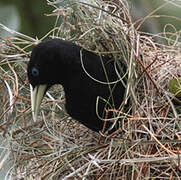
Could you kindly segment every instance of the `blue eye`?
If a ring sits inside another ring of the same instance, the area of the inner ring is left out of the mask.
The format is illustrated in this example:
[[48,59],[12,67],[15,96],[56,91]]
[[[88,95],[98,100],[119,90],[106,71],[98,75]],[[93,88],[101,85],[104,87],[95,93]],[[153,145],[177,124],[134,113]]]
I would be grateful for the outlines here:
[[32,75],[36,77],[37,75],[38,77],[39,73],[38,69],[35,68],[35,66],[33,69],[32,67]]

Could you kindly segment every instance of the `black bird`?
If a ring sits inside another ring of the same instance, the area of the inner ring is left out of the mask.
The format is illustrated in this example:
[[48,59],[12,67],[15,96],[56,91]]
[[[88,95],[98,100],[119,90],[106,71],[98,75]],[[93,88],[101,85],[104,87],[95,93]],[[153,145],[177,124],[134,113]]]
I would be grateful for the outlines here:
[[[105,109],[113,108],[118,109],[122,102],[125,90],[124,81],[119,79],[115,69],[116,66],[114,61],[107,57],[97,55],[71,42],[58,39],[53,39],[39,43],[32,51],[27,71],[28,71],[28,76],[32,89],[31,93],[32,109],[34,119],[38,118],[37,117],[41,102],[46,91],[54,84],[60,84],[64,87],[66,101],[65,108],[70,116],[94,131],[101,131],[103,127],[104,123],[103,119],[105,114]],[[106,130],[110,127],[112,123],[108,122],[106,124]],[[120,73],[122,78],[123,74],[124,73]]]

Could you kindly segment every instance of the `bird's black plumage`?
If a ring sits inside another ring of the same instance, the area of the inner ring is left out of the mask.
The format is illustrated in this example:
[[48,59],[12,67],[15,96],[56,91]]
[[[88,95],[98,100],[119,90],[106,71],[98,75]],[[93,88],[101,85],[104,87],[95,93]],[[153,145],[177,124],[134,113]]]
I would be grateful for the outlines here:
[[[102,56],[101,57],[78,46],[68,41],[64,41],[59,39],[53,39],[51,40],[43,41],[34,48],[31,55],[30,61],[28,65],[28,75],[29,81],[34,90],[38,85],[46,85],[44,89],[44,94],[48,89],[48,88],[55,84],[60,84],[64,87],[66,102],[65,106],[68,113],[71,117],[77,120],[89,128],[95,131],[102,130],[104,121],[100,120],[96,112],[96,106],[98,111],[99,116],[103,118],[106,102],[100,99],[96,105],[96,101],[99,96],[109,102],[109,108],[114,108],[118,109],[123,99],[125,88],[122,83],[119,79],[115,71],[115,66],[114,62],[107,58]],[[106,124],[110,126],[110,123]],[[116,83],[112,82],[119,81]]]

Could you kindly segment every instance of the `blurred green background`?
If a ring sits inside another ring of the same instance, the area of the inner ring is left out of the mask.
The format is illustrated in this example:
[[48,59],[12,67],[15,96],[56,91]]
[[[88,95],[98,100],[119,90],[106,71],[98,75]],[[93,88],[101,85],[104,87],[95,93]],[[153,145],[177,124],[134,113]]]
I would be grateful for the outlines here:
[[[46,0],[39,0],[41,1],[33,0],[0,0],[0,23],[1,23],[12,29],[20,32],[27,35],[35,38],[36,37],[40,38],[41,37],[45,35],[48,31],[50,31],[53,26],[55,22],[55,17],[48,17],[44,14],[50,14],[53,10],[53,8],[47,4]],[[4,37],[8,35],[7,32],[0,30],[0,36]]]
[[[46,0],[39,1],[35,0],[28,1],[16,0],[0,0],[0,22],[8,27],[21,32],[32,37],[37,37],[39,38],[43,36],[53,27],[56,17],[48,17],[44,14],[49,14],[53,11],[53,7],[48,5]],[[164,6],[154,13],[154,14],[174,16],[178,18],[181,18],[180,8],[181,4],[180,0],[173,1],[169,1],[170,3],[164,0],[151,0],[147,1],[143,0],[129,0],[131,10],[134,21],[146,16],[161,6]],[[179,32],[181,25],[180,20],[172,18],[166,17],[161,17],[159,18],[147,19],[143,25],[140,30],[148,32],[155,33],[162,32],[165,24],[173,24]],[[6,37],[8,35],[0,29],[0,36]]]
[[[47,1],[43,0],[39,1],[35,0],[27,1],[29,0],[0,0],[0,23],[4,24],[10,28],[18,31],[35,38],[36,37],[40,38],[46,34],[46,33],[52,29],[55,22],[56,17],[48,17],[44,14],[51,14],[54,9],[52,6],[47,5]],[[142,31],[153,33],[163,32],[165,24],[173,24],[178,32],[181,28],[181,22],[180,24],[181,15],[180,11],[181,5],[181,0],[168,0],[170,1],[164,0],[128,0],[130,4],[131,13],[134,21],[139,19],[145,17],[156,9],[159,9],[153,14],[162,15],[169,15],[166,17],[152,18],[147,19],[144,24],[139,28]],[[0,29],[0,36],[6,37],[8,34]],[[170,25],[166,30],[175,31]],[[69,0],[58,0],[61,2],[65,3]],[[176,17],[178,18],[170,18],[168,16],[172,16]],[[161,7],[163,8],[158,8]]]

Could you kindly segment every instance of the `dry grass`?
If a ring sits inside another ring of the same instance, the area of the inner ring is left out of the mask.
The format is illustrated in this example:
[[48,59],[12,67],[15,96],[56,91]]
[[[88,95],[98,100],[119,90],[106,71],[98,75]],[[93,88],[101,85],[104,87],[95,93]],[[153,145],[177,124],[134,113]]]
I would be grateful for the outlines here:
[[[125,114],[120,111],[117,115],[122,117],[121,128],[122,132],[114,135],[112,138],[108,137],[102,137],[99,144],[99,136],[78,123],[70,119],[64,110],[64,95],[61,87],[57,88],[52,88],[42,103],[42,107],[38,122],[33,124],[30,107],[30,97],[28,80],[27,79],[26,68],[31,49],[38,42],[34,39],[13,31],[1,25],[2,28],[17,36],[5,39],[1,39],[0,47],[0,129],[2,137],[2,142],[8,141],[5,145],[6,149],[3,153],[7,155],[0,157],[1,162],[0,166],[2,170],[8,160],[7,153],[13,163],[8,173],[14,179],[79,179],[179,179],[181,175],[181,159],[180,138],[181,134],[180,119],[180,104],[173,104],[173,95],[168,92],[168,82],[171,78],[181,76],[180,51],[181,53],[180,44],[177,39],[173,40],[169,39],[166,33],[160,34],[160,38],[164,39],[169,45],[162,45],[154,42],[152,37],[136,31],[131,20],[129,12],[129,5],[124,1],[107,2],[92,0],[88,0],[88,4],[82,3],[71,3],[64,7],[59,6],[55,3],[49,2],[56,10],[48,16],[57,16],[57,21],[53,29],[43,39],[47,37],[51,38],[60,37],[63,39],[70,40],[88,49],[97,53],[112,55],[115,61],[123,61],[127,67],[128,71],[128,77],[127,90],[123,105],[131,98],[130,113]],[[180,38],[176,31],[173,36]],[[60,19],[62,22],[60,26]]]

